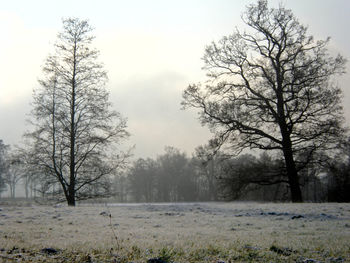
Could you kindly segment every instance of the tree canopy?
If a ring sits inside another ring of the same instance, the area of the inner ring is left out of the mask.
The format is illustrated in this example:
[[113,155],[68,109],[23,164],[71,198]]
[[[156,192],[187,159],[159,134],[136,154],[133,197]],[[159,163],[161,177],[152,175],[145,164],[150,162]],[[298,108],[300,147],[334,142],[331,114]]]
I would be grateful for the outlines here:
[[291,194],[291,199],[296,202],[302,201],[298,172],[314,160],[317,152],[331,149],[344,133],[341,100],[341,91],[334,80],[334,76],[344,73],[345,59],[340,55],[333,57],[327,49],[329,39],[315,41],[313,37],[307,34],[307,28],[301,24],[291,11],[281,5],[277,8],[269,8],[267,1],[261,0],[249,6],[242,18],[247,27],[246,31],[235,30],[233,34],[226,36],[206,47],[203,59],[205,64],[204,68],[208,73],[208,80],[205,86],[198,84],[189,85],[182,95],[184,99],[182,103],[185,108],[192,107],[199,109],[201,124],[209,126],[215,136],[210,144],[215,150],[227,144],[231,150],[239,152],[245,149],[274,150],[283,153]]
[[[44,174],[51,189],[58,200],[65,198],[69,205],[75,205],[75,201],[109,195],[109,178],[123,163],[126,156],[118,152],[117,145],[128,136],[126,129],[126,120],[117,112],[111,109],[111,105],[108,98],[109,94],[105,87],[107,80],[107,75],[98,59],[99,52],[92,45],[93,38],[92,29],[87,21],[73,18],[63,20],[63,29],[58,35],[54,54],[48,56],[43,67],[44,77],[39,81],[40,87],[34,90],[33,98],[32,122],[34,130],[26,135],[32,147],[30,153],[31,158],[30,163],[35,166],[39,173]],[[56,184],[60,185],[53,191]]]

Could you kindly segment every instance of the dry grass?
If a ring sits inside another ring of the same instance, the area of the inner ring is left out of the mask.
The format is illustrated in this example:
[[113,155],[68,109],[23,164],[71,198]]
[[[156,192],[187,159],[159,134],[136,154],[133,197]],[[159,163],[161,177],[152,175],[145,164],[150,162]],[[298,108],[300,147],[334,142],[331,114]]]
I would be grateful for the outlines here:
[[[82,205],[74,208],[63,206],[59,207],[39,206],[0,206],[0,247],[3,261],[18,255],[24,262],[52,261],[85,262],[145,262],[150,258],[162,258],[168,261],[183,262],[217,262],[221,260],[225,262],[304,262],[308,259],[324,262],[344,262],[350,259],[350,204],[297,204],[223,203],[195,203],[191,204],[156,204],[107,206],[103,205]],[[47,246],[60,250],[57,255],[45,255],[39,251]]]

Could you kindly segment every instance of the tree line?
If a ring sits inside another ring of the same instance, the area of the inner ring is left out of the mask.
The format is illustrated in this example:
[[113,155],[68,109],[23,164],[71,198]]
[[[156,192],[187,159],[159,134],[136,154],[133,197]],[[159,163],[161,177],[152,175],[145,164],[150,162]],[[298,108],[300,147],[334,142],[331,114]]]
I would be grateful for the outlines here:
[[[283,160],[269,155],[265,152],[258,156],[251,154],[242,154],[237,157],[227,156],[221,153],[216,154],[213,158],[208,158],[208,155],[203,153],[203,147],[198,147],[195,153],[190,157],[174,147],[166,147],[164,153],[155,158],[140,158],[134,161],[121,173],[110,178],[109,187],[104,195],[110,198],[103,201],[117,202],[180,202],[244,200],[255,201],[290,201],[290,192],[284,166]],[[312,202],[350,202],[350,137],[348,143],[342,146],[338,154],[332,158],[328,156],[328,162],[321,166],[311,166],[301,173],[301,191],[305,201]],[[24,165],[3,152],[4,148],[2,142],[1,161],[1,191],[6,190],[6,184],[9,188],[11,197],[15,197],[15,188],[21,181],[24,185],[26,198],[35,198],[39,200],[56,200],[55,195],[60,186],[49,187],[42,176],[29,174]]]
[[[155,159],[139,159],[133,162],[126,174],[115,179],[117,201],[124,202],[168,202],[213,201],[251,200],[260,201],[290,201],[290,190],[285,166],[282,158],[272,157],[265,152],[257,156],[252,154],[244,154],[234,157],[219,153],[208,159],[207,155],[203,155],[203,148],[199,147],[191,158],[176,148],[167,147],[164,154],[160,155]],[[305,201],[314,202],[350,202],[350,140],[346,143],[334,158],[328,157],[328,162],[321,165],[310,165],[300,173],[300,183],[301,191]]]
[[[213,138],[205,145],[197,149],[196,158],[188,158],[178,150],[168,147],[165,154],[156,159],[137,160],[125,174],[129,152],[120,152],[120,145],[128,136],[126,120],[121,114],[112,109],[105,86],[108,79],[102,63],[98,61],[99,53],[92,45],[94,39],[93,30],[88,21],[75,18],[64,19],[62,31],[58,33],[54,51],[45,61],[38,87],[34,89],[31,117],[31,130],[24,135],[25,145],[6,167],[7,173],[12,175],[12,186],[16,181],[16,170],[7,172],[23,165],[32,178],[39,178],[42,195],[74,206],[77,201],[114,195],[111,182],[118,177],[120,190],[127,188],[134,201],[174,201],[232,199],[240,198],[248,192],[260,195],[261,199],[284,200],[299,202],[306,200],[324,200],[332,196],[332,200],[346,200],[349,181],[347,156],[348,143],[341,102],[342,92],[335,79],[345,73],[346,59],[340,55],[333,56],[327,49],[330,39],[315,40],[289,9],[280,4],[278,8],[269,8],[267,0],[260,0],[248,6],[242,17],[245,27],[234,31],[217,42],[213,42],[205,48],[203,59],[208,78],[203,84],[190,84],[183,92],[182,109],[195,108],[199,114],[199,121],[213,133]],[[259,155],[244,154],[249,150]]]

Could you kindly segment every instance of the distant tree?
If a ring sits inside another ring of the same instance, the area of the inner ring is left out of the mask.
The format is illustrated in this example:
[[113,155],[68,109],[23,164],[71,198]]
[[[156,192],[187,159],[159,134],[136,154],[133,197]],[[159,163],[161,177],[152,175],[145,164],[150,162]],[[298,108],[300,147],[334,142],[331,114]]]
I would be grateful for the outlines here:
[[130,168],[128,175],[129,188],[136,202],[150,202],[154,201],[154,197],[156,189],[155,188],[155,182],[157,170],[157,165],[155,161],[149,158],[145,159],[139,158],[141,159],[136,160]]
[[127,173],[125,174],[119,174],[114,177],[112,182],[112,186],[114,189],[112,190],[114,194],[117,201],[122,203],[128,201],[128,177]]
[[242,199],[246,199],[264,201],[274,201],[284,199],[284,193],[282,193],[288,183],[285,170],[280,159],[274,159],[265,152],[264,152],[258,157],[251,154],[242,154],[235,158],[224,158],[218,163],[216,172],[217,174],[218,187],[221,199],[229,200]]
[[214,201],[218,199],[217,186],[217,180],[219,176],[218,170],[221,160],[220,154],[217,154],[213,157],[204,146],[198,146],[195,151],[194,158],[192,159],[193,165],[197,168],[198,178],[197,178],[199,186],[198,187],[200,200],[209,201]]
[[58,182],[61,188],[56,188],[54,196],[59,200],[66,200],[69,206],[74,206],[77,200],[108,196],[110,188],[110,177],[124,163],[126,155],[122,153],[117,154],[117,144],[128,136],[126,129],[126,120],[122,118],[120,114],[112,110],[108,100],[109,94],[105,87],[107,75],[98,59],[99,52],[91,46],[93,38],[92,29],[86,20],[70,19],[63,20],[63,31],[59,32],[54,54],[48,57],[43,68],[44,78],[39,81],[40,85],[34,92],[33,98],[32,123],[34,130],[25,135],[31,147],[29,154],[31,158],[30,163],[46,177],[45,185],[52,189]]
[[346,142],[339,147],[340,149],[339,153],[328,163],[327,168],[327,183],[326,181],[327,186],[328,194],[327,192],[328,197],[328,201],[335,202],[350,202],[350,137]]
[[5,183],[9,186],[11,198],[15,198],[16,188],[17,184],[21,181],[24,176],[26,172],[25,164],[24,163],[19,154],[12,150],[8,155],[7,158],[7,165],[8,167],[7,172],[4,177]]
[[197,169],[195,163],[179,150],[173,147],[165,147],[165,153],[160,155],[155,159],[148,158],[146,159],[139,159],[133,162],[127,173],[128,189],[133,201],[140,202],[170,202],[193,201],[198,200],[198,193],[203,191],[199,190],[199,187],[204,187],[197,182],[199,178],[196,169]]
[[157,190],[159,200],[166,202],[190,201],[196,199],[196,186],[194,178],[194,173],[191,166],[190,167],[190,162],[185,153],[180,152],[180,150],[173,147],[165,147],[165,153],[159,156],[157,160],[159,166],[159,170],[158,177],[156,181],[157,186]]
[[8,150],[9,146],[4,144],[3,140],[0,140],[0,195],[1,197],[1,193],[6,190],[6,186],[5,177],[8,172],[8,164],[6,160],[7,158]]
[[[324,41],[320,40],[315,42],[312,36],[307,36],[307,28],[299,23],[290,10],[286,9],[282,6],[276,9],[268,7],[267,1],[261,0],[249,6],[243,16],[243,20],[250,30],[242,33],[238,29],[231,35],[223,37],[219,43],[213,43],[206,48],[204,57],[205,67],[210,79],[204,89],[199,85],[189,85],[183,95],[183,108],[193,107],[200,109],[200,119],[203,125],[208,125],[215,134],[211,144],[216,150],[226,144],[232,150],[255,149],[279,151],[283,154],[292,202],[303,202],[298,173],[315,157],[317,152],[332,148],[343,133],[342,122],[341,90],[332,79],[335,75],[344,73],[345,59],[341,56],[332,57],[327,50],[328,39]],[[297,159],[297,156],[304,156],[304,159]]]
[[26,170],[26,174],[25,172],[22,177],[24,189],[25,191],[25,197],[28,199],[30,196],[32,180],[34,180],[34,175],[27,171]]

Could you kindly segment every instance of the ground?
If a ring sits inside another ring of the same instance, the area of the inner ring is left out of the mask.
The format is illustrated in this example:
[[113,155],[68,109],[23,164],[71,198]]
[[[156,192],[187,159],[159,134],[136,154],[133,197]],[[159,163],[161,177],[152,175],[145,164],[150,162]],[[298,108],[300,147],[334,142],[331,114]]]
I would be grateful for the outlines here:
[[22,205],[7,204],[0,201],[0,262],[146,262],[150,259],[161,259],[165,262],[281,262],[350,262],[350,204],[325,203],[321,204],[249,203],[232,202],[228,203],[128,204],[81,204],[76,207],[58,206],[44,206],[32,204]]

